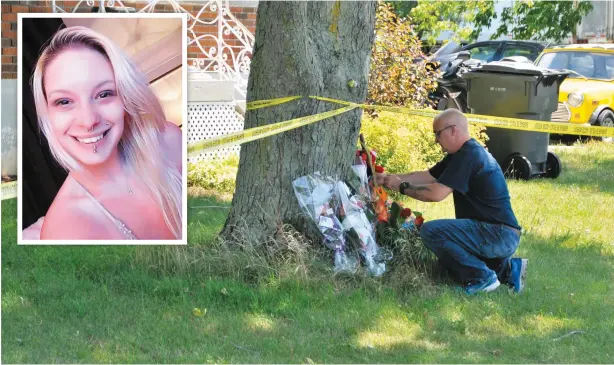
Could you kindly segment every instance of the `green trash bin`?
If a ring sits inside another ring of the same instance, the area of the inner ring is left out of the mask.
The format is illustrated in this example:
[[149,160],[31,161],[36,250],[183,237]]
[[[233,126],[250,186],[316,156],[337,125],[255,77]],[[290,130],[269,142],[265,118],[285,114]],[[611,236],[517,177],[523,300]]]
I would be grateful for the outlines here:
[[[504,117],[546,121],[550,121],[552,113],[557,110],[560,85],[570,72],[541,68],[529,63],[502,61],[495,61],[473,69],[462,76],[467,82],[467,103],[471,113]],[[512,130],[488,127],[487,132],[489,140],[486,145],[489,151],[500,165],[507,177],[518,178],[527,180],[537,175],[557,178],[561,171],[561,163],[556,155],[548,151],[549,133]]]

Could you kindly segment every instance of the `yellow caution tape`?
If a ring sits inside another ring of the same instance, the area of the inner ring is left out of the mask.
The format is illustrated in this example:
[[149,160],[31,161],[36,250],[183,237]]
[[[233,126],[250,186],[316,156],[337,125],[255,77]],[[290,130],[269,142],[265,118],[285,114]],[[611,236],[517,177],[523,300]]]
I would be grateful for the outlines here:
[[[614,127],[609,127],[595,126],[543,121],[538,121],[525,119],[500,117],[475,114],[465,114],[469,122],[475,124],[480,124],[488,127],[540,132],[560,134],[566,134],[599,137],[614,137]],[[432,110],[424,110],[400,107],[350,103],[350,102],[328,98],[315,96],[310,96],[310,98],[345,105],[359,106],[364,109],[369,109],[427,117],[431,118],[437,116],[440,112]]]
[[264,100],[253,101],[246,104],[247,110],[252,110],[267,107],[278,105],[291,101],[301,98],[301,96],[293,96],[291,97],[286,97],[274,99]]
[[192,156],[196,154],[212,150],[252,141],[277,134],[294,129],[353,110],[359,106],[352,105],[330,111],[277,123],[256,127],[241,131],[209,139],[189,145],[188,148],[188,155]]
[[0,185],[1,199],[2,200],[9,199],[17,197],[17,181],[13,181],[9,182],[3,183]]
[[[323,113],[268,125],[253,128],[201,141],[188,146],[188,155],[192,156],[199,153],[252,141],[277,134],[341,114],[356,108],[370,109],[433,118],[438,115],[440,111],[389,106],[362,104],[354,103],[330,98],[315,96],[309,96],[309,98],[345,105],[346,107]],[[488,127],[549,133],[578,135],[598,137],[614,137],[614,128],[606,127],[531,120],[526,119],[501,117],[473,114],[466,114],[469,123],[484,125]],[[301,98],[300,95],[275,99],[254,101],[247,104],[247,109],[252,110],[281,104]]]

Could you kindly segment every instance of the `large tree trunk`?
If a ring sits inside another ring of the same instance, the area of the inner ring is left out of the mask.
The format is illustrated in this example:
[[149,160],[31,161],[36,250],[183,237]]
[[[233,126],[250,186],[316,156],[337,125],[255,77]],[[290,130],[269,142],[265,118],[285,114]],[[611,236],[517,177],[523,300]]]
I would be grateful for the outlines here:
[[[376,2],[321,2],[301,1],[267,2],[261,1],[258,7],[255,43],[248,86],[247,101],[262,100],[302,94],[305,98],[277,106],[246,112],[245,129],[328,111],[341,106],[306,98],[309,94],[362,103],[366,99],[369,65],[374,33]],[[251,240],[262,241],[279,233],[280,223],[292,223],[300,232],[312,232],[300,209],[292,188],[292,181],[298,177],[318,171],[323,174],[344,178],[350,171],[360,127],[361,109],[355,109],[344,114],[274,136],[242,145],[236,187],[231,209],[222,233],[227,240],[247,236]]]

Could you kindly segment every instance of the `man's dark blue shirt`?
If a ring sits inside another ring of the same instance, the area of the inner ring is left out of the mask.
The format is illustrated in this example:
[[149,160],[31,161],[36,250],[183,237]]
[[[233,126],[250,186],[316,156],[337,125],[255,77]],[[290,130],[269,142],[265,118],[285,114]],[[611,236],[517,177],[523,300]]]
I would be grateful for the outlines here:
[[486,222],[503,224],[519,229],[521,229],[511,207],[509,192],[502,170],[491,154],[474,139],[469,139],[455,154],[449,154],[441,161],[431,168],[428,172],[440,183],[453,189],[453,195],[456,219],[472,219]]

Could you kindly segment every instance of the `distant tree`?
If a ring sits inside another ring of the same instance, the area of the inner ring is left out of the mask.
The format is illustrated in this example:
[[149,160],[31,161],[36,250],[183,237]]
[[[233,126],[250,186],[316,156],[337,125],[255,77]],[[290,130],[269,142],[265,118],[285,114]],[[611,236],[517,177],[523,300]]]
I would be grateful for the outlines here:
[[[514,1],[512,6],[504,8],[501,14],[501,24],[493,35],[491,39],[510,34],[515,39],[553,40],[558,43],[569,36],[575,37],[576,28],[586,14],[591,11],[593,7],[590,0],[558,1],[543,1],[521,0]],[[497,18],[493,0],[446,1],[418,0],[417,6],[412,8],[409,15],[419,37],[432,45],[443,31],[452,31],[452,38],[457,41],[462,40],[471,42],[477,40],[483,28],[491,26],[491,20]]]
[[411,9],[409,16],[416,32],[423,41],[430,44],[434,44],[441,32],[446,31],[452,32],[452,38],[457,41],[474,41],[479,37],[482,27],[486,27],[490,26],[491,20],[496,17],[493,0],[442,1],[424,0],[418,0],[417,5]]
[[577,25],[581,22],[583,17],[594,8],[589,0],[573,1],[538,1],[534,2],[530,1],[523,1],[515,2],[513,7],[508,7],[504,9],[501,15],[501,24],[492,38],[505,34],[512,34],[514,39],[522,39],[551,40],[555,42],[560,42],[571,35],[575,43]]
[[410,1],[385,1],[386,4],[390,5],[390,6],[394,12],[398,17],[403,19],[408,17],[412,9],[418,5],[418,0],[412,0]]

